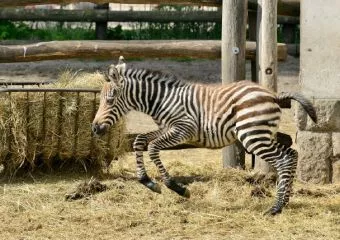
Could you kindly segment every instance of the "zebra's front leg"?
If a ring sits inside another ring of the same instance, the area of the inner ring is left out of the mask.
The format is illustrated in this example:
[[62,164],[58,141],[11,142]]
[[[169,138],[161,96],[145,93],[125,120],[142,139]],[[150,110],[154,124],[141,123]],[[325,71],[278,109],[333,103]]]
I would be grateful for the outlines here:
[[160,185],[153,181],[151,179],[147,174],[146,171],[143,158],[143,152],[148,143],[149,142],[162,134],[162,130],[159,130],[145,134],[139,134],[136,138],[134,142],[133,146],[135,153],[136,159],[137,175],[138,181],[153,191],[159,193],[161,193],[161,189]]
[[190,134],[182,128],[173,128],[158,138],[150,142],[148,148],[150,158],[157,167],[160,173],[165,185],[170,189],[174,191],[178,194],[189,199],[190,195],[190,191],[185,187],[175,181],[169,174],[165,168],[159,157],[159,153],[161,149],[172,147],[184,142],[190,138]]

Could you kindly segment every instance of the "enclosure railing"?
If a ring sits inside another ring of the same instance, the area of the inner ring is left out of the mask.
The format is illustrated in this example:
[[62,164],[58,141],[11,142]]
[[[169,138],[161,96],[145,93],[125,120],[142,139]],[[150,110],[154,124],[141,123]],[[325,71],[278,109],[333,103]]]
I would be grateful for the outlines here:
[[[98,4],[111,3],[137,4],[159,4],[188,5],[211,6],[222,6],[222,0],[89,0],[86,2],[90,2]],[[0,3],[0,7],[24,6],[28,5],[49,4],[65,4],[72,3],[83,2],[83,0],[2,0]],[[278,14],[285,15],[296,16],[300,16],[300,0],[280,0],[278,3]],[[248,0],[248,9],[257,9],[257,0]]]
[[[41,21],[72,22],[151,22],[163,23],[176,22],[221,22],[222,18],[222,11],[144,11],[113,11],[97,9],[77,10],[51,9],[28,9],[20,8],[16,9],[12,8],[0,8],[0,20],[23,21]],[[279,24],[299,24],[299,17],[293,16],[287,16],[279,15],[277,20]],[[253,9],[248,11],[254,11]]]

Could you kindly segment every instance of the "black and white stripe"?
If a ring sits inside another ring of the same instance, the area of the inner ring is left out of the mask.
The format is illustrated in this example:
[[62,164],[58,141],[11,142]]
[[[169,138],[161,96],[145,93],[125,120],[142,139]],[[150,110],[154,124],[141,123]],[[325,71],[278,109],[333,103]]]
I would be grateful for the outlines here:
[[311,103],[301,95],[289,93],[282,94],[278,96],[264,88],[249,81],[243,81],[227,85],[211,85],[191,84],[178,80],[174,76],[155,71],[143,69],[126,69],[122,57],[117,65],[111,65],[108,71],[107,78],[109,82],[105,84],[102,90],[100,106],[93,123],[93,131],[98,134],[102,134],[106,129],[131,110],[141,111],[151,116],[158,125],[160,129],[150,133],[138,135],[134,143],[134,149],[136,153],[138,180],[153,191],[160,192],[160,186],[150,179],[147,174],[144,166],[142,149],[147,145],[151,160],[155,163],[159,170],[166,186],[183,196],[189,197],[189,190],[176,183],[169,175],[159,158],[159,150],[183,143],[189,143],[208,148],[221,148],[239,140],[247,151],[260,157],[274,166],[277,170],[279,175],[277,201],[269,212],[275,214],[281,211],[284,205],[288,203],[293,178],[296,168],[298,155],[296,151],[277,142],[276,135],[281,115],[280,104],[290,98],[300,102],[311,118],[316,121],[315,111]]

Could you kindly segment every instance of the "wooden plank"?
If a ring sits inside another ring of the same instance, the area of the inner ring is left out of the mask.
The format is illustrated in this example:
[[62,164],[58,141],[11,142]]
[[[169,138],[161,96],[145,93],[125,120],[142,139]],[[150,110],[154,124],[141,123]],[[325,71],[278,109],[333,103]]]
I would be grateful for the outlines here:
[[[301,0],[277,0],[277,6],[278,12],[276,13],[280,15],[295,16],[300,16],[300,4]],[[253,10],[257,10],[257,1],[259,0],[248,0],[248,8]]]
[[[210,58],[215,59],[221,57],[221,41],[217,40],[194,41],[192,40],[176,40],[156,41],[158,40],[142,41],[137,40],[135,41],[58,41],[44,42],[26,45],[16,45],[0,46],[0,62],[19,62],[36,61],[62,59],[81,58],[93,58],[110,59],[122,55],[125,57],[132,57],[151,58],[155,57],[170,58]],[[246,59],[254,59],[256,55],[256,42],[247,42],[246,47]],[[287,57],[287,48],[285,44],[279,44],[277,48],[277,52],[278,60],[284,61]]]
[[[89,10],[76,10],[54,9],[35,9],[13,8],[2,8],[0,11],[0,20],[23,21],[40,21],[85,22],[105,22],[109,21],[116,22],[156,22],[160,23],[179,22],[222,22],[222,11],[141,11],[111,11],[95,9]],[[278,16],[278,24],[299,24],[299,18],[290,16]],[[249,15],[256,13],[255,11],[249,11]]]
[[[185,5],[218,6],[222,6],[222,0],[88,0],[86,1],[98,4],[111,3],[137,4],[172,4]],[[83,1],[81,0],[0,0],[0,7],[6,7],[25,6],[29,5],[50,4],[61,4],[78,3]],[[279,15],[300,16],[300,0],[279,0],[278,3]],[[257,0],[249,0],[248,5],[250,9],[256,10],[257,6]]]
[[[258,52],[258,75],[259,83],[269,89],[275,92],[277,91],[277,27],[277,0],[268,1],[266,0],[259,0],[258,3],[259,4],[258,11],[258,45],[259,43]],[[264,173],[268,173],[273,171],[273,168],[266,162],[260,158],[256,157],[255,162],[255,169]]]
[[[245,79],[245,66],[246,44],[247,7],[247,0],[232,0],[228,1],[224,1],[222,11],[222,84],[228,84],[236,81]],[[233,145],[225,147],[222,152],[223,162],[223,167],[244,167],[245,161],[245,154],[243,148],[238,144],[233,144]]]
[[119,22],[157,22],[161,23],[178,22],[221,22],[221,13],[218,11],[186,11],[182,12],[176,11],[111,11],[95,9],[91,10],[75,10],[53,9],[34,9],[12,8],[4,8],[0,10],[0,20],[25,21],[55,21],[78,22],[104,22],[108,21]]
[[[87,0],[87,2],[90,2],[98,4],[111,3],[134,4],[170,4],[187,5],[191,5],[214,6],[221,6],[222,2],[222,0]],[[63,4],[76,3],[83,2],[83,0],[1,0],[0,3],[0,7],[4,7],[23,6],[31,5],[52,4]]]
[[[95,21],[95,25],[96,39],[99,40],[105,40],[107,39],[107,35],[108,21],[106,20],[98,20],[100,21]],[[106,11],[106,15],[107,15],[109,8],[109,4],[107,3],[105,4],[96,5],[95,9],[100,9],[104,10],[105,13]]]

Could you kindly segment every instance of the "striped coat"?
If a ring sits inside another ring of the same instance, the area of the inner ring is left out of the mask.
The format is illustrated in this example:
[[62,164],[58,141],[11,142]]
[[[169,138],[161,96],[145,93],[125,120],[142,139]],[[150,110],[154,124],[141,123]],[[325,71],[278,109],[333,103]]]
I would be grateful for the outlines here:
[[126,69],[125,61],[121,59],[117,66],[111,64],[106,75],[108,81],[102,89],[100,106],[93,122],[92,131],[99,135],[104,133],[108,127],[112,125],[131,110],[141,111],[151,116],[159,127],[159,130],[137,136],[134,143],[137,165],[137,176],[140,182],[155,192],[160,192],[160,186],[149,178],[145,170],[142,151],[147,145],[151,160],[155,163],[159,170],[166,186],[183,196],[189,197],[189,190],[176,182],[170,176],[160,160],[159,155],[159,150],[183,143],[190,143],[198,146],[210,148],[221,148],[239,140],[247,151],[260,157],[271,164],[277,169],[279,177],[277,200],[274,206],[268,212],[274,214],[281,212],[284,205],[288,203],[292,182],[296,167],[297,159],[297,152],[287,146],[282,145],[276,141],[276,133],[279,125],[281,114],[280,104],[287,99],[297,100],[305,109],[312,119],[316,121],[315,111],[311,103],[301,95],[289,93],[277,95],[259,85],[248,81],[243,81],[227,85],[212,85],[192,84],[184,82],[171,75],[144,69]]

